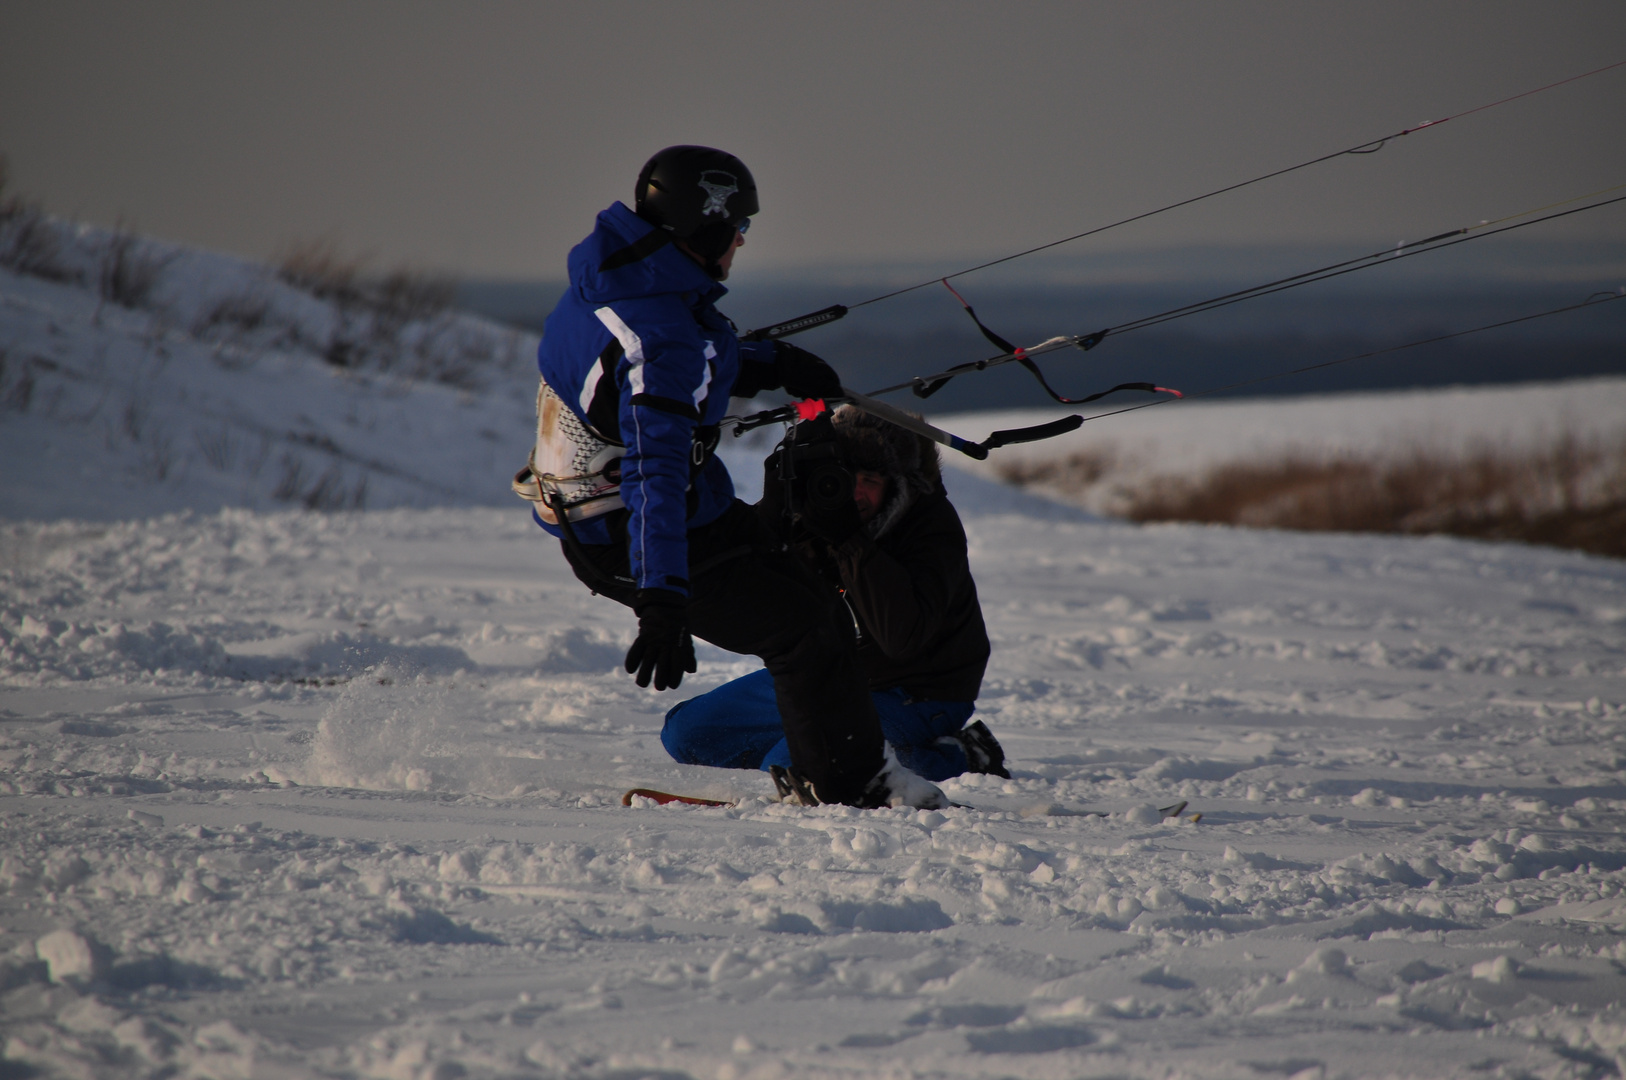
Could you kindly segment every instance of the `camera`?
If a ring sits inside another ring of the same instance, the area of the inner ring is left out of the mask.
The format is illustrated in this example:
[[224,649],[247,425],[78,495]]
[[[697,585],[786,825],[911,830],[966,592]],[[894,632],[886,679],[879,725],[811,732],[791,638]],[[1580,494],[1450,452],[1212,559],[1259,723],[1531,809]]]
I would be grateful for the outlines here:
[[770,468],[770,476],[775,474],[783,486],[789,511],[799,514],[810,512],[815,514],[836,509],[853,499],[853,475],[841,461],[834,430],[827,415],[798,425],[780,445],[773,456],[777,461],[777,468]]

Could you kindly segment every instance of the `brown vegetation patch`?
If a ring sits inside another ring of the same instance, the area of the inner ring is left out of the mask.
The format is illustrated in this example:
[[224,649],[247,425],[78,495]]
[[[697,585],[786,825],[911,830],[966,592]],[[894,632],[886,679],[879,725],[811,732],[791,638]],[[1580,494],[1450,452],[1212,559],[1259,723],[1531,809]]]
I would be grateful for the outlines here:
[[1000,463],[997,468],[998,475],[1006,482],[1020,487],[1037,486],[1055,489],[1060,492],[1076,492],[1097,483],[1113,470],[1117,460],[1110,451],[1090,450],[1075,453],[1062,458],[1025,461],[1019,460]]
[[[1460,457],[1418,450],[1388,459],[1318,458],[1299,453],[1268,462],[1236,462],[1220,466],[1197,478],[1160,476],[1121,491],[1128,500],[1123,516],[1138,522],[1193,522],[1295,530],[1437,534],[1553,545],[1626,558],[1626,441],[1609,445],[1564,438],[1541,450],[1519,453],[1486,448]],[[1100,480],[1107,470],[1101,462],[1079,455],[1051,463],[1008,466],[1000,471],[1007,481],[1075,491]]]

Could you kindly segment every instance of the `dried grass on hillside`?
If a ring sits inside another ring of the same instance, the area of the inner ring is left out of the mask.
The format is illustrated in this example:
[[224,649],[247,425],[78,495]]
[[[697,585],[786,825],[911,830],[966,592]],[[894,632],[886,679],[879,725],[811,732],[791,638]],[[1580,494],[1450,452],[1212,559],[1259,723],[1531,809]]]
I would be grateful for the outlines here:
[[18,273],[54,280],[69,280],[72,276],[60,263],[60,241],[47,216],[38,204],[9,191],[9,162],[0,154],[0,265]]
[[[282,280],[331,304],[339,316],[326,339],[304,343],[334,367],[358,370],[388,371],[466,388],[479,388],[491,367],[504,361],[487,341],[458,330],[451,309],[456,287],[451,280],[402,268],[382,275],[368,273],[362,259],[342,256],[331,242],[320,241],[295,246],[278,260],[276,274]],[[253,316],[252,306],[244,314]]]
[[[1626,441],[1606,445],[1563,438],[1541,450],[1524,453],[1485,449],[1457,457],[1419,449],[1384,459],[1290,455],[1269,462],[1235,462],[1217,467],[1199,477],[1156,476],[1125,490],[1123,516],[1138,522],[1177,521],[1307,530],[1451,535],[1552,545],[1626,558]],[[1008,483],[1042,486],[1066,494],[1108,477],[1112,462],[1097,455],[1078,455],[1053,462],[1015,463],[1000,469]]]
[[342,256],[331,241],[315,241],[294,246],[278,259],[277,272],[280,278],[344,309],[366,309],[398,324],[430,319],[447,309],[455,298],[455,284],[450,280],[403,268],[379,276],[367,273],[362,259]]

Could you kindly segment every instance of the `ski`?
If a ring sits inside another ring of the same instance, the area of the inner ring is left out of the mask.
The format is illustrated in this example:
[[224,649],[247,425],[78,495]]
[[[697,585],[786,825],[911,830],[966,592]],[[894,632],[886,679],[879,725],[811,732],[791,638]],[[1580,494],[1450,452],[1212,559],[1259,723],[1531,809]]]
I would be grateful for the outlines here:
[[721,800],[675,794],[649,788],[633,788],[625,792],[621,798],[621,806],[632,806],[634,797],[643,797],[663,806],[674,803],[719,808],[730,807],[736,805],[735,801]]
[[[681,795],[650,788],[640,788],[628,789],[621,797],[621,805],[631,807],[634,797],[641,797],[662,805],[678,804],[719,808],[738,806],[737,800],[723,800]],[[948,808],[961,809],[975,809],[965,804],[950,802]]]
[[[683,795],[663,791],[656,789],[639,787],[627,790],[621,797],[621,805],[631,807],[634,797],[641,797],[662,805],[678,804],[717,808],[725,808],[738,805],[737,800],[725,800]],[[1158,809],[1163,820],[1173,820],[1196,824],[1200,822],[1203,816],[1201,812],[1185,815],[1188,802],[1184,800]],[[1100,810],[1082,811],[1081,816],[1110,817],[1112,812]],[[950,802],[949,808],[960,809],[975,809],[964,804]]]

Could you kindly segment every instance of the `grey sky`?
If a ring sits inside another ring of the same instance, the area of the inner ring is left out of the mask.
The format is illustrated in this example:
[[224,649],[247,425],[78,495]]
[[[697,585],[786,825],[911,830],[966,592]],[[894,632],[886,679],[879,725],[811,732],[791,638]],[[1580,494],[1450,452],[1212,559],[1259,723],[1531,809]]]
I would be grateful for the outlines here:
[[[764,204],[741,268],[989,256],[1022,247],[1626,58],[1626,3],[926,3],[146,3],[7,0],[0,6],[0,150],[11,158],[12,185],[54,211],[259,257],[320,236],[380,261],[488,276],[554,277],[599,208],[629,196],[638,165],[657,147],[676,142],[706,142],[735,151],[754,168]],[[1090,250],[1218,242],[1355,241],[1385,244],[1626,182],[1626,67],[1351,157],[1086,243]],[[1541,237],[1626,239],[1626,212],[1614,207],[1542,229]]]

